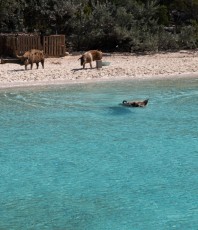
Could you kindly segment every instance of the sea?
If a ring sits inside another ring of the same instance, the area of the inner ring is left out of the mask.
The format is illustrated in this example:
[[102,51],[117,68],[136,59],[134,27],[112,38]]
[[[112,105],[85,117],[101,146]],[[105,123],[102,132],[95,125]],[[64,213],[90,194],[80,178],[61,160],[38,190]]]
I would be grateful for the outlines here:
[[[176,77],[171,79],[131,80],[101,82],[35,87],[4,89],[0,89],[0,230],[150,230],[198,230],[198,78],[192,77],[180,78]],[[121,105],[123,100],[143,100],[149,99],[148,105],[143,108],[129,108]]]

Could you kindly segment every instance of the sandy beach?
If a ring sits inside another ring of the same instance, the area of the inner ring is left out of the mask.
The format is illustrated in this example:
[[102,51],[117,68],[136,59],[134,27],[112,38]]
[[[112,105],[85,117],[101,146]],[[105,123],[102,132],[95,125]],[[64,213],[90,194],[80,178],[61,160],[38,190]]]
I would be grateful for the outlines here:
[[192,76],[198,77],[198,51],[179,51],[181,52],[169,53],[161,53],[145,55],[125,54],[114,53],[110,54],[104,54],[103,59],[104,62],[110,62],[110,66],[104,66],[98,70],[96,67],[96,62],[93,63],[93,69],[90,69],[89,64],[86,64],[86,70],[81,68],[79,58],[81,54],[70,54],[67,56],[59,58],[45,58],[45,68],[43,69],[39,65],[39,69],[36,69],[35,63],[32,70],[30,70],[30,64],[25,72],[25,67],[18,64],[8,63],[4,64],[0,64],[0,88],[4,88],[41,85],[63,84],[111,80],[132,79],[147,79],[162,78],[164,79],[173,77]]

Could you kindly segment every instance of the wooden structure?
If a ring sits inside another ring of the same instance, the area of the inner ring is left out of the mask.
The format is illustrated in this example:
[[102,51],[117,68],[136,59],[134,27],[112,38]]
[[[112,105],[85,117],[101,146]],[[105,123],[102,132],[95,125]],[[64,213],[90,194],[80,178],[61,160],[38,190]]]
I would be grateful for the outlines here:
[[14,57],[17,55],[15,54],[21,55],[23,54],[27,51],[31,49],[37,49],[44,50],[45,56],[48,57],[58,57],[65,56],[65,35],[58,35],[44,36],[42,37],[38,35],[24,34],[20,35],[12,34],[0,34],[0,56],[7,56]]
[[14,35],[7,36],[5,35],[0,35],[0,56],[13,56],[17,46],[16,45],[16,39]]
[[102,61],[100,60],[96,60],[96,66],[97,70],[98,68],[102,68]]
[[45,56],[56,57],[65,56],[65,36],[63,35],[53,35],[49,36],[44,36],[43,39],[43,48],[45,55]]
[[27,51],[33,48],[36,49],[42,50],[44,48],[42,48],[40,36],[34,35],[36,36],[20,36],[16,37],[16,46],[15,51],[16,49],[16,54],[21,55],[25,53]]

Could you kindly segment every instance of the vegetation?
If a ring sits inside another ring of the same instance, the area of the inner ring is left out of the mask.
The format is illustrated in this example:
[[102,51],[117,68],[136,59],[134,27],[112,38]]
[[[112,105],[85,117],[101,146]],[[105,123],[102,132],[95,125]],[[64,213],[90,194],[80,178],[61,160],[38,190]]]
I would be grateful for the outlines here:
[[198,47],[198,0],[5,0],[0,0],[0,33],[21,32],[27,32],[45,34],[65,34],[67,39],[67,47],[73,50],[94,49],[100,49],[112,51],[140,52],[145,51],[170,50],[181,49],[193,49]]

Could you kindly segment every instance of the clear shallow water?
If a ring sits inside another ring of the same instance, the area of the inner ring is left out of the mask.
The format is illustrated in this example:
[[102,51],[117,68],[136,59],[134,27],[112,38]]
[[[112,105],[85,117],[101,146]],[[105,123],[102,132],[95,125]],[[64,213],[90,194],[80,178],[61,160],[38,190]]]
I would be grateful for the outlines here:
[[[0,185],[0,230],[15,229],[24,230],[28,229],[89,230],[121,230],[198,229],[198,181],[197,177],[198,167],[198,125],[197,121],[198,111],[198,79],[181,79],[177,80],[134,81],[119,83],[102,83],[85,85],[48,87],[32,89],[0,90],[0,170],[1,174]],[[149,99],[148,108],[127,108],[117,105],[124,99]]]

